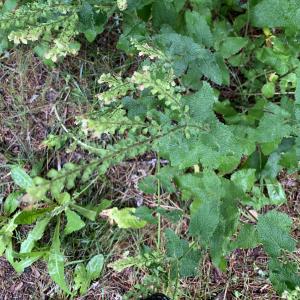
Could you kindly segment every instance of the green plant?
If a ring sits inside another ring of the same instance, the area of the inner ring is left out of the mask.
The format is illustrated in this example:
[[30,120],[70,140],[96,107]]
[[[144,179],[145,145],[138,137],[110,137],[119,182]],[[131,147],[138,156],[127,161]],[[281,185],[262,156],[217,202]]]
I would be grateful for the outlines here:
[[[295,1],[251,1],[247,5],[236,1],[207,1],[195,0],[151,1],[117,1],[122,10],[123,28],[118,44],[118,49],[140,56],[142,60],[137,70],[130,77],[119,74],[101,74],[99,81],[101,92],[97,95],[100,105],[94,112],[78,118],[77,134],[66,131],[69,140],[90,153],[95,159],[78,165],[66,163],[61,170],[50,170],[45,177],[30,178],[20,167],[12,167],[11,176],[20,189],[5,200],[6,219],[1,230],[1,251],[19,272],[41,257],[47,258],[51,278],[66,292],[70,292],[63,276],[64,263],[59,241],[60,228],[63,223],[65,236],[86,226],[82,218],[95,220],[100,212],[121,228],[139,229],[151,224],[157,226],[157,247],[139,255],[115,261],[111,265],[117,272],[131,266],[140,270],[149,269],[152,282],[163,277],[163,288],[176,298],[178,294],[179,278],[195,276],[203,251],[208,252],[215,266],[226,271],[228,253],[238,248],[251,248],[261,244],[269,257],[270,280],[279,293],[295,289],[300,283],[297,260],[293,257],[297,242],[291,237],[292,220],[287,214],[277,211],[286,201],[285,193],[277,177],[280,171],[285,170],[291,174],[299,171],[300,143],[300,94],[298,33],[293,20],[298,16],[292,14],[300,9],[300,5]],[[109,167],[148,152],[157,153],[157,171],[140,182],[139,187],[145,194],[155,194],[159,200],[161,191],[170,193],[181,192],[178,201],[187,210],[170,212],[163,210],[159,202],[156,209],[145,207],[108,208],[106,201],[95,207],[79,206],[80,197],[100,176],[104,176]],[[35,226],[21,245],[20,252],[15,252],[12,247],[13,233],[20,224],[34,224]],[[189,221],[188,232],[183,233],[168,229],[161,232],[161,218]],[[56,222],[51,249],[44,249],[38,244],[51,219]],[[17,211],[20,197],[28,199],[30,210]],[[75,289],[84,293],[88,285],[96,276],[92,275]],[[232,99],[228,99],[221,88],[234,90]],[[81,264],[75,271],[77,277],[87,271]],[[160,159],[168,160],[167,166],[160,166]],[[274,20],[271,6],[279,12]],[[251,35],[250,28],[259,32]],[[235,73],[238,66],[240,75]]]

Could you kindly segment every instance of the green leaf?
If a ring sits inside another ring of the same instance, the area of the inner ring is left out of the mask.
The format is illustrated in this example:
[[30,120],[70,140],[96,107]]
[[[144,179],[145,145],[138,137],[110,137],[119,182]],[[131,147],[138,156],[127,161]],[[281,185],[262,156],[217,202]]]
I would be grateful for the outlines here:
[[84,34],[84,35],[88,41],[89,42],[91,43],[92,42],[96,39],[97,35],[98,34],[96,30],[90,29],[89,29],[85,31]]
[[[295,289],[300,286],[299,265],[291,261],[285,261],[283,262],[278,259],[271,258],[269,262],[268,267],[270,271],[270,279],[273,285],[277,292],[281,294],[285,291],[291,291]],[[296,298],[287,298],[293,300],[299,299],[296,294]]]
[[50,276],[53,280],[62,290],[68,294],[71,294],[68,286],[65,279],[64,274],[64,257],[60,249],[60,223],[59,218],[56,226],[53,237],[48,260],[48,271]]
[[4,4],[2,8],[2,13],[10,12],[14,10],[16,8],[17,4],[17,0],[6,0],[4,3]]
[[189,252],[184,255],[180,261],[179,273],[181,277],[186,277],[197,276],[198,274],[199,264],[201,257],[201,252],[197,250],[192,250],[194,249],[190,250],[189,251]]
[[22,192],[11,192],[7,197],[4,203],[4,212],[8,214],[12,214],[19,206],[20,202],[19,200],[23,194]]
[[114,271],[118,272],[118,273],[123,271],[123,270],[137,265],[144,262],[144,258],[141,256],[137,256],[139,257],[126,257],[113,262],[108,265],[108,267],[112,268]]
[[134,215],[134,214],[136,210],[135,208],[124,208],[119,210],[119,209],[115,207],[113,208],[105,211],[105,216],[106,214],[109,218],[109,219],[116,223],[119,228],[131,228],[135,229],[142,228],[148,223],[144,220],[140,219]]
[[283,250],[291,252],[295,250],[296,242],[289,234],[291,228],[292,222],[291,218],[287,215],[283,213],[279,212],[273,210],[264,215],[260,216],[258,219],[257,229],[259,238],[265,250],[270,256],[275,257],[279,256]]
[[9,219],[8,223],[1,227],[0,234],[0,255],[2,255],[5,251],[11,242],[13,233],[14,231],[17,227],[18,226],[15,221],[18,216],[21,213],[16,213]]
[[67,207],[65,211],[67,219],[67,223],[64,229],[64,233],[67,235],[73,232],[78,231],[84,227],[85,225],[80,216],[76,213],[68,208]]
[[267,143],[277,141],[281,141],[284,137],[288,137],[290,134],[292,129],[290,125],[286,124],[290,117],[290,114],[286,111],[279,107],[279,106],[272,103],[265,104],[265,112],[263,116],[260,121],[259,125],[256,131],[256,138],[258,142],[263,143]]
[[222,76],[221,71],[216,58],[215,54],[206,49],[199,44],[194,42],[192,38],[175,33],[172,32],[158,35],[155,37],[155,41],[161,50],[164,52],[171,62],[176,76],[181,76],[185,73],[187,69],[193,67],[195,72],[197,71],[199,75],[198,77],[199,79],[204,75],[211,80],[218,84],[222,84]]
[[26,253],[31,252],[35,244],[35,242],[41,239],[48,224],[51,219],[51,217],[49,216],[47,216],[37,222],[33,229],[30,231],[26,239],[22,242],[20,250],[20,253]]
[[254,26],[261,27],[261,28],[268,27],[282,27],[289,28],[295,30],[300,28],[299,23],[299,13],[300,5],[299,1],[295,0],[284,0],[286,1],[278,0],[262,0],[256,5],[252,11],[251,15],[251,19]]
[[299,79],[298,77],[297,82],[295,97],[295,109],[294,107],[295,113],[295,117],[299,125],[300,123],[300,77]]
[[28,224],[32,224],[40,217],[44,215],[46,215],[44,214],[51,211],[55,208],[53,207],[50,207],[46,208],[29,210],[25,210],[23,211],[16,217],[15,222],[16,224],[21,225]]
[[16,257],[16,253],[13,250],[12,246],[12,242],[10,241],[6,249],[6,250],[5,254],[6,258],[13,267],[17,273],[23,273],[25,269],[26,268],[30,266],[39,259],[43,256],[43,253],[30,253],[30,256],[27,257],[18,261],[18,260],[13,259]]
[[213,42],[213,37],[210,29],[204,16],[199,13],[200,12],[192,11],[187,11],[185,14],[186,25],[188,34],[197,42],[204,45],[208,47],[211,47]]
[[74,277],[74,289],[75,291],[80,290],[80,294],[82,295],[86,293],[90,285],[90,282],[88,277],[87,274],[85,266],[82,264],[77,264],[75,268]]
[[189,113],[191,117],[191,118],[200,123],[200,122],[211,121],[215,119],[216,118],[213,111],[213,106],[217,99],[216,98],[213,90],[209,83],[203,81],[203,85],[201,89],[196,93],[186,97],[184,99],[189,108]]
[[65,192],[61,193],[60,193],[56,195],[56,199],[59,204],[62,205],[66,205],[70,203],[71,201],[71,195],[69,193]]
[[218,199],[212,199],[205,199],[202,204],[198,207],[196,212],[191,216],[191,221],[190,225],[189,232],[192,236],[198,236],[201,240],[205,242],[209,242],[209,241],[217,227],[219,223],[220,213],[220,203]]
[[11,176],[15,184],[22,188],[26,190],[26,189],[30,188],[33,184],[33,182],[31,178],[25,171],[23,168],[17,166],[13,166],[11,169]]
[[138,186],[141,191],[147,194],[156,194],[157,192],[158,185],[157,184],[157,179],[154,177],[156,176],[148,176],[139,181]]
[[285,192],[281,184],[275,179],[265,179],[266,187],[267,187],[268,195],[271,201],[271,204],[274,205],[280,205],[286,203],[287,201],[286,197]]
[[[199,193],[197,193],[197,189],[193,188],[194,192],[199,195],[196,197],[201,197],[202,203],[198,207],[195,213],[192,214],[190,223],[189,232],[192,236],[198,236],[202,240],[207,243],[211,238],[219,223],[220,219],[220,206],[221,204],[220,199],[221,185],[217,176],[212,174],[210,175],[206,175],[203,179],[202,184],[209,184],[203,190],[199,189]],[[209,190],[212,188],[213,186],[213,190]]]
[[192,249],[191,250],[187,241],[179,238],[172,229],[165,229],[165,235],[167,243],[166,244],[167,256],[175,259],[175,263],[173,265],[173,272],[179,272],[180,276],[183,277],[194,276],[196,273],[198,267],[201,254],[200,252]]
[[256,180],[256,175],[255,177],[256,170],[254,169],[242,169],[232,174],[231,179],[231,180],[245,192],[249,192],[252,188]]
[[149,223],[154,224],[158,223],[157,222],[157,217],[156,219],[153,215],[153,210],[145,206],[141,206],[137,208],[136,209],[134,215],[140,219],[142,219]]
[[70,206],[80,214],[87,218],[88,219],[92,221],[95,221],[97,215],[96,211],[92,210],[86,208],[75,204],[71,204]]
[[258,243],[258,239],[256,227],[250,224],[243,224],[238,235],[236,240],[234,241],[230,247],[233,250],[237,248],[247,249],[256,247]]
[[166,249],[168,257],[170,257],[180,259],[189,249],[189,245],[187,241],[181,239],[176,235],[174,231],[170,229],[166,229],[165,231],[166,243]]
[[275,83],[273,82],[269,82],[265,84],[264,84],[262,88],[262,93],[266,98],[270,98],[274,97],[275,93]]
[[98,278],[103,268],[104,262],[104,255],[103,257],[102,253],[91,258],[86,267],[87,275],[90,280],[94,280]]
[[170,210],[171,211],[161,208],[163,207],[159,207],[156,209],[157,213],[160,213],[161,215],[162,216],[174,224],[178,223],[182,217],[183,213],[182,211],[178,209]]
[[101,200],[100,204],[96,206],[95,210],[97,215],[98,215],[104,210],[108,208],[112,205],[113,202],[110,200],[105,199],[101,199]]
[[221,55],[225,58],[228,58],[233,55],[237,53],[248,44],[248,40],[247,38],[239,37],[227,37],[221,45],[220,47],[220,51]]
[[[281,154],[277,153],[279,152],[273,152],[269,157],[261,173],[261,178],[264,178],[275,179],[279,173],[281,171],[282,167],[280,164]],[[277,142],[274,143],[278,144]]]

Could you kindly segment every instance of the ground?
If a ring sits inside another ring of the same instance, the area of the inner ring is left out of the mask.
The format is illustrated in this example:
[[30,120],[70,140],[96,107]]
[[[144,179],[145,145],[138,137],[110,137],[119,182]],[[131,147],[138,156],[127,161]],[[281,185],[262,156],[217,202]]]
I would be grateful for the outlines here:
[[[83,50],[75,59],[65,60],[64,63],[51,70],[45,66],[32,52],[25,47],[7,53],[6,57],[0,58],[0,80],[1,84],[0,99],[0,196],[5,197],[13,188],[8,172],[7,164],[25,162],[25,168],[33,167],[38,169],[42,165],[46,170],[52,167],[58,167],[66,161],[78,161],[85,156],[85,152],[48,151],[42,143],[50,133],[64,133],[61,123],[71,130],[76,121],[75,117],[84,113],[96,104],[92,96],[99,88],[96,82],[100,74],[114,68],[118,68],[124,63],[125,57],[113,57],[110,51],[104,49],[100,61],[95,61],[92,54],[88,56]],[[182,299],[264,299],[268,300],[279,299],[267,278],[267,258],[261,247],[249,250],[236,250],[230,255],[228,271],[224,273],[214,267],[207,256],[203,259],[198,277],[182,281]],[[92,201],[97,201],[97,195],[105,195],[109,199],[123,203],[129,203],[133,201],[144,201],[148,206],[155,205],[155,199],[143,196],[137,188],[137,183],[139,179],[152,172],[155,167],[155,156],[150,153],[148,155],[110,169],[107,174],[107,180],[99,181],[94,188]],[[66,299],[48,277],[45,264],[38,262],[22,274],[17,274],[4,258],[0,258],[0,299]],[[153,235],[146,231],[130,236],[106,226],[92,223],[87,230],[67,243],[65,253],[74,257],[84,257],[88,251],[102,250],[111,253],[111,258],[119,258],[125,250],[131,252],[142,239],[150,245],[153,241]],[[86,296],[76,299],[121,299],[121,295],[143,280],[144,273],[135,274],[131,268],[118,274],[107,268],[101,280],[94,282]],[[294,236],[298,238],[300,187],[300,183],[295,177],[282,173],[280,180],[286,191],[288,198],[288,203],[279,209],[286,212],[294,219]],[[162,203],[167,206],[171,200],[169,195],[161,195]],[[84,235],[91,229],[97,233],[87,241]],[[131,72],[135,65],[135,61],[128,61],[129,66],[126,72]],[[54,106],[57,111],[60,118],[54,113]],[[100,235],[105,230],[107,236]],[[75,250],[79,244],[81,250]]]

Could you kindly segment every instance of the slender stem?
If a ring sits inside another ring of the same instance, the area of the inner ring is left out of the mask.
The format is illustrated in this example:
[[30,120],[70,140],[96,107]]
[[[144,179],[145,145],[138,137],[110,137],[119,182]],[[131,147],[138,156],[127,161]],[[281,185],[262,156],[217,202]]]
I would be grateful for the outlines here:
[[[158,224],[157,241],[157,250],[160,250],[161,244],[161,215],[159,212],[157,215],[158,220]],[[157,201],[158,207],[160,207],[161,201],[161,191],[160,193],[161,188],[160,184],[160,180],[158,178],[157,183]],[[156,173],[159,173],[160,169],[160,157],[158,153],[157,158],[157,162]]]

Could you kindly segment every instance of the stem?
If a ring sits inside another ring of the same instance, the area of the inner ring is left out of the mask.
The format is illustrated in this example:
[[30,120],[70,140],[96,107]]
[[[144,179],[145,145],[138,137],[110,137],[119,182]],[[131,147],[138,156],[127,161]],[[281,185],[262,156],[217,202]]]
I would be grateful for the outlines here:
[[[161,215],[159,212],[157,215],[158,220],[158,224],[157,241],[157,250],[160,250],[161,242]],[[157,183],[157,200],[158,206],[159,208],[161,203],[161,199],[160,188],[161,188],[160,184],[160,180],[158,178]],[[159,173],[160,169],[160,157],[158,153],[157,158],[157,164],[156,173]]]

